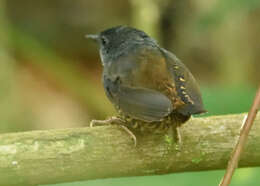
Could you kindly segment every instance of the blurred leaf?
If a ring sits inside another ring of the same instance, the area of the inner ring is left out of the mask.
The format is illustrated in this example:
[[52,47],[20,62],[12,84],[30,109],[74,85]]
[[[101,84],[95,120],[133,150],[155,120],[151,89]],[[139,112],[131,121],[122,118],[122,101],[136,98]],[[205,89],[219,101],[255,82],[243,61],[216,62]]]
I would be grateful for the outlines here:
[[20,31],[17,29],[13,28],[12,31],[13,36],[12,41],[14,46],[19,54],[24,58],[30,63],[37,66],[41,71],[51,76],[54,81],[60,86],[69,92],[73,96],[78,99],[81,104],[86,105],[86,107],[91,116],[99,119],[103,118],[108,115],[113,113],[112,105],[108,104],[104,104],[104,96],[100,90],[99,91],[95,85],[95,82],[91,82],[87,73],[85,76],[80,70],[80,67],[75,65],[75,63],[68,61],[68,60],[58,56],[49,48],[38,43],[37,40]]
[[1,120],[0,127],[0,133],[7,132],[21,131],[26,129],[31,128],[31,124],[29,115],[27,115],[27,110],[23,109],[20,103],[19,91],[15,85],[15,72],[16,68],[13,58],[9,54],[10,49],[8,41],[8,22],[5,15],[5,1],[0,0],[0,23],[1,27],[0,32],[0,116]]
[[250,11],[256,9],[260,7],[260,1],[258,0],[218,0],[216,4],[211,10],[211,11],[201,16],[200,20],[199,18],[199,23],[198,25],[202,28],[207,28],[212,26],[216,26],[223,22],[224,20],[229,14],[239,11],[245,12]]
[[218,115],[234,113],[239,113],[248,112],[249,109],[254,98],[256,90],[256,87],[250,87],[245,85],[241,85],[240,87],[208,87],[204,87],[202,90],[203,94],[203,98],[206,109],[209,112],[204,116],[213,115]]
[[[154,176],[139,177],[125,178],[110,179],[98,180],[86,181],[70,183],[57,184],[47,185],[50,186],[132,186],[130,185],[139,186],[147,186],[145,185],[154,186],[167,186],[171,185],[176,186],[206,186],[217,185],[221,179],[224,173],[224,170],[217,170],[215,171],[206,171],[198,172],[182,173],[166,175]],[[230,186],[257,186],[259,183],[259,178],[260,168],[242,168],[237,170],[231,182]]]

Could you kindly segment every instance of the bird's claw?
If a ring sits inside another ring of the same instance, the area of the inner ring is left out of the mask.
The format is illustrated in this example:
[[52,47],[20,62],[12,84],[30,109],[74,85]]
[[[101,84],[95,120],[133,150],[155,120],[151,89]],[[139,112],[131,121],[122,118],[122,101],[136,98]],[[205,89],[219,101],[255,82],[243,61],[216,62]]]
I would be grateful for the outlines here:
[[105,125],[114,123],[116,124],[126,131],[131,137],[134,141],[134,146],[138,145],[137,144],[137,140],[136,137],[133,133],[133,132],[129,130],[126,126],[125,126],[121,124],[126,122],[120,118],[114,116],[106,120],[93,120],[90,122],[90,126],[91,128],[95,127],[93,126],[97,124],[100,125]]
[[123,129],[130,135],[134,142],[134,145],[136,148],[137,142],[136,136],[133,134],[133,132],[129,130],[126,126],[122,125],[118,125]]

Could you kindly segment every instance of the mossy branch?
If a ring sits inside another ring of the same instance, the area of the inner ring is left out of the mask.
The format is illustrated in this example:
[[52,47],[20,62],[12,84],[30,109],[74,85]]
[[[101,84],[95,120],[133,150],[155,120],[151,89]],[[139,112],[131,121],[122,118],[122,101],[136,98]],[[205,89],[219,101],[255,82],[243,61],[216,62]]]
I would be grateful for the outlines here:
[[[182,126],[180,130],[182,135],[182,146],[179,148],[166,136],[162,134],[151,133],[137,137],[138,145],[134,147],[133,142],[129,135],[119,127],[115,126],[106,126],[90,128],[89,127],[72,129],[41,131],[35,131],[19,133],[4,134],[0,135],[0,185],[32,185],[75,181],[117,177],[132,176],[154,175],[181,172],[221,169],[226,167],[231,152],[238,137],[240,128],[245,114],[238,114],[236,115],[228,115],[199,118],[194,118]],[[241,157],[239,167],[260,166],[260,117],[259,113],[255,120],[255,124],[250,132],[249,139],[245,150]]]

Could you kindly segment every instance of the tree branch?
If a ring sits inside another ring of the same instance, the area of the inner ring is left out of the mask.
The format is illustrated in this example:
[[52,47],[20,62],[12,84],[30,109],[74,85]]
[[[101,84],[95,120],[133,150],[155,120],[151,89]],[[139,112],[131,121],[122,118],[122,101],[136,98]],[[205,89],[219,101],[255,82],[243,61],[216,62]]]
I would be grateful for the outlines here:
[[[89,127],[72,129],[27,132],[6,134],[0,135],[0,185],[31,185],[66,182],[104,178],[163,174],[190,171],[198,171],[225,168],[232,150],[238,137],[241,125],[245,114],[240,114],[236,115],[229,115],[200,118],[194,118],[182,126],[180,130],[181,131],[183,144],[179,150],[164,134],[152,133],[137,136],[138,144],[135,148],[132,140],[126,132],[117,126],[106,126],[90,128]],[[249,136],[248,142],[239,164],[240,167],[253,166],[260,166],[260,115],[258,114]]]

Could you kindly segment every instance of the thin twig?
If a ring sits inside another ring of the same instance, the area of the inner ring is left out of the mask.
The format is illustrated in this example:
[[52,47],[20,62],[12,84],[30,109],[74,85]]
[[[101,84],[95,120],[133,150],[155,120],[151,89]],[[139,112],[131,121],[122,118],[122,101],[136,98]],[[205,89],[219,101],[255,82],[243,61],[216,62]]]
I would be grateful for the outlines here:
[[236,145],[233,151],[227,167],[226,172],[219,186],[228,186],[230,183],[235,170],[237,168],[239,159],[244,147],[248,137],[249,132],[252,126],[256,116],[258,110],[260,106],[260,86],[259,88],[256,95],[251,108],[248,115],[244,120],[241,129],[240,136]]

